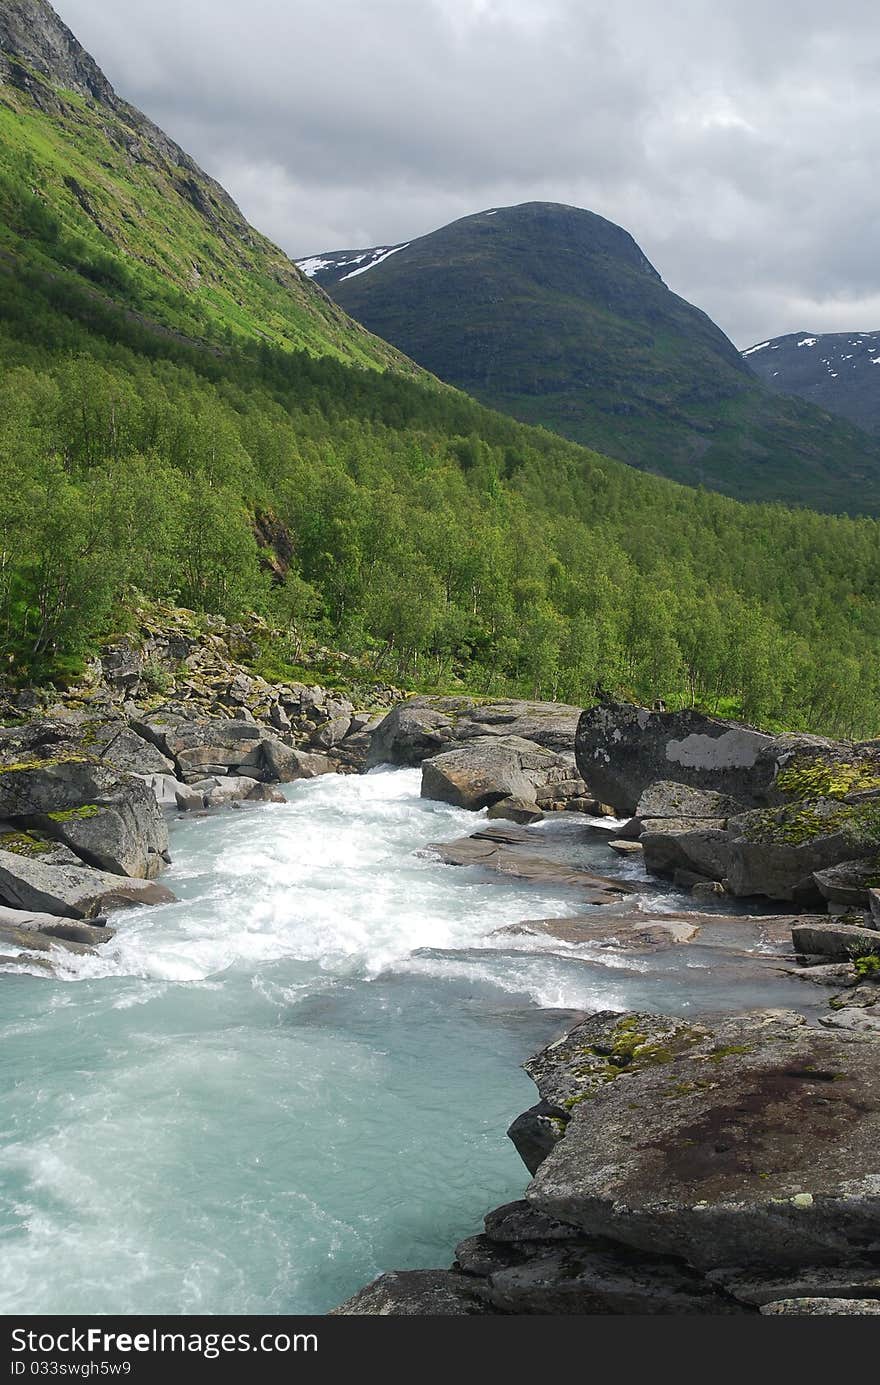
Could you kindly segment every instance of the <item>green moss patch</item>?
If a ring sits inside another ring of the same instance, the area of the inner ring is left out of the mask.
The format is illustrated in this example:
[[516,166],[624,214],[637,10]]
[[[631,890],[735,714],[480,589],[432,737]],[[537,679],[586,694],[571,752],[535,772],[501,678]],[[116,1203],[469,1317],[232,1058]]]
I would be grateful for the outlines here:
[[777,775],[776,786],[794,800],[798,802],[821,799],[843,800],[851,794],[880,790],[880,770],[874,761],[831,762],[820,759],[801,759],[794,761]]

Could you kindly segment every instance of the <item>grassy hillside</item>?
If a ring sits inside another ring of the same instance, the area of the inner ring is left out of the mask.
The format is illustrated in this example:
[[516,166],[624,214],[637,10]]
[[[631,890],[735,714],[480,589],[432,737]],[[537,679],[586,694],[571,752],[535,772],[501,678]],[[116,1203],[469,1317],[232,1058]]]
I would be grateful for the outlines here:
[[188,337],[221,345],[252,339],[372,367],[414,370],[397,351],[372,337],[305,278],[278,248],[248,225],[230,196],[142,114],[121,100],[43,0],[12,0],[0,8],[0,245],[10,268],[40,267],[70,281],[83,281],[126,307]]
[[515,417],[547,428],[646,470],[746,499],[780,500],[833,512],[880,513],[880,443],[849,423],[798,399],[784,398],[760,385],[733,345],[706,315],[669,291],[628,233],[592,213],[554,204],[532,203],[473,215],[411,242],[364,272],[351,273],[355,252],[313,256],[314,276],[349,313],[440,377]]
[[[4,45],[0,105],[29,148],[10,157],[3,232],[15,269],[0,280],[0,685],[74,678],[98,640],[126,628],[140,601],[168,601],[233,618],[254,610],[268,617],[276,633],[262,652],[261,672],[290,678],[310,645],[323,643],[354,653],[366,675],[488,694],[515,692],[589,703],[601,689],[645,700],[694,702],[764,722],[870,735],[880,730],[880,531],[876,522],[747,505],[639,472],[541,429],[531,429],[408,370],[397,356],[347,322],[289,268],[289,284],[245,274],[247,256],[265,267],[274,253],[255,234],[250,249],[233,234],[229,199],[214,189],[215,239],[208,239],[209,217],[141,188],[135,226],[128,223],[131,179],[153,183],[139,158],[129,164],[108,135],[108,166],[85,155],[86,140],[115,127],[98,71],[49,24],[49,6],[18,0],[2,14],[28,9],[50,27],[29,26],[33,74],[26,84]],[[82,191],[87,163],[102,232],[64,181],[71,171]],[[181,287],[195,233],[206,237],[199,281]],[[125,235],[138,253],[123,254],[113,236]]]

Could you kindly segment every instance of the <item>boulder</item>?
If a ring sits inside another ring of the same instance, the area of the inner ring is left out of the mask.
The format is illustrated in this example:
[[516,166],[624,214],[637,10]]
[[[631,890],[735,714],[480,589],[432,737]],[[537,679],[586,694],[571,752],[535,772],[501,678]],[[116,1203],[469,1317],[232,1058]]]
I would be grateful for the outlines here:
[[813,879],[823,898],[832,906],[842,907],[868,910],[870,901],[869,895],[872,884],[880,875],[880,866],[875,858],[848,861],[813,872]]
[[310,779],[336,771],[336,766],[325,754],[309,753],[288,746],[277,740],[270,739],[263,743],[263,761],[268,778],[273,782],[293,782],[300,779]]
[[[526,1193],[530,1203],[545,1214],[578,1226],[585,1232],[657,1254],[680,1256],[695,1268],[840,1264],[860,1259],[880,1242],[880,1183],[875,1168],[880,1127],[880,1038],[812,1028],[799,1015],[780,1011],[740,1016],[717,1025],[684,1025],[664,1043],[651,1039],[657,1028],[640,1015],[607,1019],[605,1037],[595,1031],[583,1057],[589,1072],[607,1052],[605,1081],[596,1074],[588,1099],[574,1100],[564,1136],[541,1164]],[[539,1059],[557,1098],[588,1081],[567,1062],[556,1065],[552,1047]],[[615,1031],[631,1037],[644,1033],[646,1042],[634,1042],[622,1068],[615,1060]]]
[[482,702],[469,698],[442,698],[416,697],[396,706],[384,719],[373,733],[367,764],[370,768],[385,763],[414,767],[455,744],[486,736],[502,737],[515,736],[554,751],[572,753],[580,709],[555,703],[531,702],[505,699],[491,702]]
[[751,838],[745,835],[736,836],[730,843],[727,873],[725,883],[732,894],[739,897],[759,895],[806,904],[821,901],[821,895],[814,877],[816,873],[845,859],[853,850],[844,834],[831,830],[827,836],[815,835],[801,841],[774,840],[772,836]]
[[654,783],[671,781],[697,789],[718,793],[750,808],[769,804],[779,769],[794,760],[853,758],[853,745],[802,735],[775,736],[738,723],[704,715],[696,711],[656,712],[630,704],[609,702],[584,711],[578,724],[575,746],[579,772],[599,799],[612,805],[621,814],[634,814],[644,792]]
[[544,814],[535,802],[517,796],[510,796],[499,800],[489,806],[487,816],[491,819],[503,819],[522,824],[532,824],[543,820]]
[[196,782],[191,788],[201,796],[204,808],[213,808],[247,802],[263,802],[282,803],[286,801],[281,793],[269,784],[244,776],[225,776]]
[[880,954],[880,931],[873,929],[834,922],[795,923],[792,929],[792,937],[795,949],[799,953],[807,955],[826,956],[834,958],[851,959],[872,954]]
[[[190,793],[189,787],[169,773],[151,773],[137,776],[143,779],[153,794],[160,808],[170,809],[195,806],[193,800],[199,798],[198,806],[203,806],[198,795]],[[179,801],[181,796],[185,799],[184,804]]]
[[168,829],[153,794],[142,779],[93,760],[80,757],[37,761],[4,767],[0,773],[0,817],[36,829],[71,849],[80,859],[96,868],[139,878],[153,878],[163,870],[168,860]]
[[640,839],[646,868],[656,874],[673,875],[679,871],[688,871],[711,880],[721,880],[728,874],[730,865],[731,837],[722,820],[695,828],[686,828],[682,830],[646,831]]
[[154,881],[122,878],[118,875],[84,867],[45,865],[39,860],[0,850],[0,904],[27,912],[48,913],[76,919],[88,919],[123,908],[174,902],[176,897],[168,889]]
[[515,736],[476,738],[468,743],[424,761],[422,765],[421,796],[475,811],[509,797],[517,798],[534,803],[538,790],[546,786],[552,776],[568,767],[554,752]]

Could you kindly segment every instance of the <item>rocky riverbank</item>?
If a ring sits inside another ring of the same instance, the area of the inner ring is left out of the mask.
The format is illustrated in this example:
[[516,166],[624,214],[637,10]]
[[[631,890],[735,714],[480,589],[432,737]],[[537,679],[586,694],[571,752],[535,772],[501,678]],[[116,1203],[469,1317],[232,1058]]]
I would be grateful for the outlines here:
[[[716,719],[607,704],[583,713],[576,728],[576,767],[590,794],[627,818],[612,846],[642,859],[649,871],[715,906],[707,916],[630,910],[611,880],[571,877],[590,909],[584,916],[517,927],[649,951],[661,946],[692,946],[704,928],[721,961],[751,952],[748,964],[782,966],[832,993],[814,1023],[790,1009],[688,1019],[638,1012],[592,1014],[526,1064],[540,1098],[508,1131],[532,1177],[522,1201],[490,1211],[480,1232],[457,1245],[449,1270],[406,1270],[383,1275],[334,1312],[341,1314],[871,1314],[880,1312],[880,913],[879,742],[854,745],[801,736],[776,737]],[[528,829],[490,829],[437,849],[445,861],[514,870],[545,870]],[[785,914],[723,917],[725,898],[781,902]]]
[[[802,977],[822,1003],[817,1023],[792,1009],[682,1019],[639,1011],[588,1015],[527,1065],[540,1099],[508,1131],[532,1176],[523,1201],[489,1213],[482,1231],[458,1245],[451,1269],[386,1274],[338,1310],[342,1313],[871,1313],[880,1305],[880,1065],[880,743],[853,745],[802,736],[777,737],[695,713],[658,713],[611,703],[590,710],[520,701],[386,696],[386,706],[364,705],[318,686],[269,684],[235,661],[236,632],[217,628],[197,634],[167,631],[110,650],[89,684],[0,728],[0,937],[3,966],[54,969],[69,952],[92,951],[112,938],[112,916],[122,908],[173,900],[160,878],[169,861],[169,815],[272,803],[286,781],[386,764],[421,766],[421,795],[490,816],[469,836],[427,849],[444,863],[574,892],[579,911],[498,930],[661,959],[669,949],[684,950],[748,985],[771,973]],[[544,815],[568,812],[573,833],[599,837],[640,871],[638,883],[578,866],[541,825]],[[693,909],[669,908],[672,888],[692,894]]]

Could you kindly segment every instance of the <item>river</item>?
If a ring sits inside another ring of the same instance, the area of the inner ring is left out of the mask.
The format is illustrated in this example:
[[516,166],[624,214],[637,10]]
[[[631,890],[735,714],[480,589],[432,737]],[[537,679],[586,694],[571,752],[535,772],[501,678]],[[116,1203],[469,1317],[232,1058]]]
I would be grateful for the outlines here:
[[[803,1001],[804,985],[772,972],[749,988],[698,947],[676,947],[653,958],[495,931],[518,920],[571,916],[579,907],[573,890],[550,890],[439,863],[421,849],[475,830],[476,815],[419,798],[419,770],[383,770],[363,776],[329,776],[285,788],[286,803],[181,819],[172,830],[174,865],[165,878],[180,903],[118,915],[118,936],[95,957],[71,957],[58,979],[12,972],[0,977],[0,1313],[58,1314],[267,1314],[324,1312],[384,1269],[448,1265],[455,1241],[476,1231],[486,1209],[521,1195],[528,1177],[503,1131],[536,1094],[518,1065],[562,1027],[558,1010],[643,1007],[684,1013]],[[572,814],[543,824],[549,847],[582,865],[639,882],[642,868],[617,857]],[[669,894],[656,907],[682,907]]]

